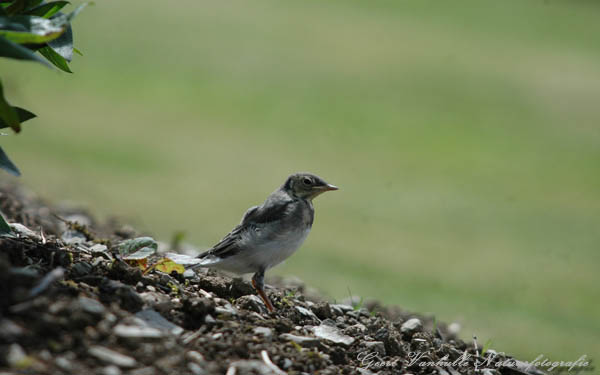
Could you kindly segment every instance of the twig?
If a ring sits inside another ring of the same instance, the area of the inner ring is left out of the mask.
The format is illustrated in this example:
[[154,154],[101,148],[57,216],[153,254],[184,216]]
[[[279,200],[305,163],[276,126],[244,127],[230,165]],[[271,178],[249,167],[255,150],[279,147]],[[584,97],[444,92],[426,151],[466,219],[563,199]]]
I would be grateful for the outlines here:
[[262,350],[261,352],[261,356],[266,365],[276,374],[279,375],[288,375],[283,371],[276,366],[270,359],[266,350]]
[[57,267],[45,275],[38,284],[31,289],[29,293],[29,297],[32,298],[36,296],[45,290],[51,284],[56,281],[63,278],[65,272],[62,267]]

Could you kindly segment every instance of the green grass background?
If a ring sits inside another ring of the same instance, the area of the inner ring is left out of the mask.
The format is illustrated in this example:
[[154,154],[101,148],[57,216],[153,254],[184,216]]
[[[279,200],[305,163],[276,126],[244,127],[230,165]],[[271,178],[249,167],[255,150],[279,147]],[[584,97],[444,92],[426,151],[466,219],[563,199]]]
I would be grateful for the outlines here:
[[342,189],[317,198],[314,230],[301,250],[271,274],[296,275],[336,299],[344,298],[348,291],[416,311],[434,313],[439,320],[461,322],[466,339],[476,333],[482,342],[492,338],[492,348],[530,360],[541,353],[555,360],[574,360],[582,354],[598,358],[600,347],[600,5],[592,1],[473,0],[439,1],[180,1],[145,1],[99,1],[75,19],[75,44],[85,54],[72,62],[73,75],[51,71],[38,65],[1,61],[0,70],[9,101],[34,111],[40,118],[27,123],[21,136],[1,137],[2,146],[23,171],[22,183],[56,202],[65,199],[83,203],[102,215],[116,214],[165,240],[176,230],[186,230],[189,241],[203,247],[215,243],[237,222],[248,207],[260,202],[293,171],[313,171]]

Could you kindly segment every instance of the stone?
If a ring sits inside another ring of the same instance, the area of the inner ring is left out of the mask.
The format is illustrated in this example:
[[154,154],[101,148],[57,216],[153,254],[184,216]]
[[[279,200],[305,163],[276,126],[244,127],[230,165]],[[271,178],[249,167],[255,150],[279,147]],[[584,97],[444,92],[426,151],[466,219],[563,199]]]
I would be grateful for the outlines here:
[[235,301],[235,305],[239,308],[259,313],[264,314],[268,313],[266,307],[262,301],[258,296],[251,294],[253,295],[246,295],[239,298]]
[[120,367],[127,368],[131,368],[137,366],[137,361],[133,358],[107,348],[102,346],[95,345],[88,349],[88,353],[92,356],[104,362]]
[[237,309],[236,309],[230,304],[228,303],[223,306],[214,307],[216,308],[214,310],[217,315],[219,314],[228,315],[237,315]]
[[390,356],[395,356],[404,354],[401,342],[401,336],[399,332],[391,325],[388,327],[383,327],[376,332],[374,336],[375,341],[380,341],[384,343],[386,354]]
[[113,329],[113,333],[117,336],[122,338],[131,339],[155,339],[163,337],[163,332],[160,330],[152,327],[144,326],[132,326],[121,324],[117,324]]
[[409,334],[409,335],[421,330],[422,328],[422,321],[417,318],[412,318],[403,323],[401,327],[401,332],[404,334]]
[[320,343],[318,339],[313,337],[299,336],[293,334],[285,333],[278,336],[281,340],[291,341],[304,347],[316,347],[320,345]]
[[93,269],[93,267],[90,263],[84,262],[78,262],[73,265],[71,269],[71,273],[73,277],[80,277],[88,275]]
[[273,333],[272,329],[271,329],[267,327],[256,327],[253,329],[253,333],[256,335],[260,335],[266,337],[264,338],[269,338],[271,337]]
[[202,364],[206,362],[206,361],[203,355],[200,353],[196,351],[190,351],[186,353],[185,357],[189,360],[194,362],[198,364]]
[[282,369],[286,370],[292,367],[293,363],[289,358],[284,358],[283,363],[281,367],[282,367]]
[[10,223],[9,225],[13,232],[17,234],[21,237],[32,238],[39,241],[41,240],[41,236],[39,234],[28,228],[24,225],[19,223]]
[[77,299],[78,306],[84,311],[90,314],[94,315],[98,317],[102,317],[106,311],[106,308],[97,300],[82,296]]
[[27,356],[25,352],[21,346],[15,343],[9,346],[7,355],[5,360],[10,367],[19,367],[27,361]]
[[342,304],[331,304],[330,307],[333,314],[337,316],[344,315],[346,312],[353,311],[353,309],[351,306]]
[[160,311],[165,312],[172,308],[172,302],[170,298],[167,294],[154,291],[150,291],[146,292],[143,292],[139,294],[140,297],[144,303],[146,307],[153,308]]
[[319,302],[311,307],[312,312],[320,319],[324,320],[325,319],[331,318],[333,317],[333,313],[329,303],[325,302]]
[[195,273],[192,269],[188,269],[184,271],[183,276],[186,279],[191,279],[195,277]]
[[100,244],[95,244],[89,248],[89,251],[93,253],[102,253],[107,251],[108,249],[106,245]]
[[380,341],[366,341],[361,344],[365,347],[366,351],[378,353],[382,357],[386,355],[386,352],[384,343]]
[[134,315],[143,320],[149,327],[153,327],[162,331],[171,333],[173,335],[178,336],[183,333],[184,329],[166,319],[156,311],[151,309],[145,309],[138,312]]
[[305,316],[303,317],[308,318],[313,320],[317,322],[320,322],[320,319],[310,310],[306,308],[299,306],[295,306],[295,310],[301,314],[299,315]]
[[8,319],[2,319],[0,322],[0,338],[6,341],[4,342],[9,342],[13,341],[17,337],[22,336],[26,331],[19,325]]
[[367,328],[366,326],[360,323],[356,324],[348,327],[343,330],[343,333],[352,336],[358,336],[364,334],[365,331],[366,333]]
[[276,374],[273,370],[262,361],[258,360],[239,360],[231,363],[227,371],[227,374],[258,374],[265,375]]
[[144,303],[144,302],[138,293],[130,286],[117,281],[104,278],[99,285],[100,296],[100,300],[105,303],[118,302],[120,307],[131,312],[136,312],[140,310]]
[[104,375],[120,375],[123,373],[122,372],[119,367],[118,367],[114,365],[110,365],[105,367],[101,370],[101,374]]
[[127,372],[127,375],[155,375],[157,372],[155,368],[156,367],[149,366],[145,366],[147,367],[138,368]]
[[189,362],[187,365],[188,368],[192,374],[197,375],[203,375],[207,373],[206,370],[196,363],[193,362]]
[[231,297],[237,298],[248,295],[252,295],[257,296],[254,294],[255,290],[251,284],[242,278],[237,277],[232,279],[231,283],[230,292]]
[[355,339],[340,332],[338,328],[334,326],[326,324],[322,324],[319,326],[313,327],[313,333],[319,338],[326,340],[335,344],[340,344],[346,346],[351,345],[355,340]]
[[63,356],[57,356],[55,360],[55,364],[62,369],[69,372],[70,371],[74,368],[73,367],[72,361]]
[[210,276],[206,276],[199,279],[199,287],[207,291],[213,292],[217,295],[222,296],[229,294],[229,288],[225,280],[221,277]]

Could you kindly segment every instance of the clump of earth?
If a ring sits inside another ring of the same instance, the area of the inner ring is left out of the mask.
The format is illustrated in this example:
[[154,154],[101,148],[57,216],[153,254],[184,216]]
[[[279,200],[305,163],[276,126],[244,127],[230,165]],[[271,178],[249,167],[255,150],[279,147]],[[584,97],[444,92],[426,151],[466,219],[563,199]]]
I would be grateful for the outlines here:
[[[101,375],[206,374],[433,374],[448,375],[471,374],[537,374],[541,373],[514,359],[480,347],[457,338],[456,328],[426,317],[373,301],[353,299],[340,303],[329,302],[297,280],[267,279],[267,291],[277,310],[270,314],[247,280],[208,270],[189,272],[176,265],[178,248],[142,236],[132,228],[112,221],[100,224],[85,210],[64,206],[52,206],[18,186],[0,186],[0,210],[12,227],[12,233],[0,237],[0,371],[28,374],[97,374]],[[154,243],[149,256],[140,256],[148,247],[134,249],[135,253],[124,255],[123,248],[136,243]]]

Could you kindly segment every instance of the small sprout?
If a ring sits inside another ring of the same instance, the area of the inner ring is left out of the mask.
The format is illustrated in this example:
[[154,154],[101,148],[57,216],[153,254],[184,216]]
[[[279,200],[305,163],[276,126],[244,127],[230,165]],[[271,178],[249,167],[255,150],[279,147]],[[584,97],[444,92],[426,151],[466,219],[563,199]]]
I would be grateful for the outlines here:
[[171,239],[171,248],[174,250],[179,250],[186,236],[186,232],[182,230],[180,230],[174,232]]
[[292,289],[293,290],[288,290],[286,293],[285,297],[290,298],[294,298],[296,294],[296,291]]
[[490,349],[492,343],[492,339],[488,339],[485,343],[482,349],[481,356],[484,357],[485,357],[486,352]]
[[349,287],[347,287],[349,295],[349,299],[352,307],[354,311],[358,311],[359,310],[362,308],[364,302],[364,298],[360,296],[360,300],[358,302],[354,302],[354,299],[351,291]]
[[167,286],[172,289],[171,290],[172,293],[177,294],[179,293],[179,289],[177,285],[171,282],[170,282],[166,284],[168,285]]
[[295,347],[298,352],[302,352],[302,347],[297,343],[293,341],[290,341],[291,344]]

